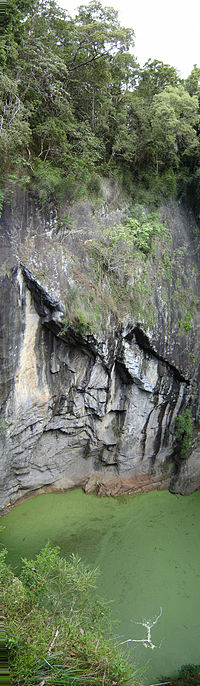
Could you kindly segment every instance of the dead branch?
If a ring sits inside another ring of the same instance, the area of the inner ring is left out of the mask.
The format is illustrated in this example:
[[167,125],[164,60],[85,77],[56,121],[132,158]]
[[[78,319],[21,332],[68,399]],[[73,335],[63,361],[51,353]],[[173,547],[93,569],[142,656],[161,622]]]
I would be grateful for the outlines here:
[[54,646],[59,632],[59,629],[58,626],[55,632],[54,637],[49,647],[48,651],[48,655],[50,655],[51,651]]
[[143,639],[128,639],[118,644],[118,645],[122,645],[129,642],[134,643],[141,643],[147,648],[151,648],[152,650],[160,646],[161,644],[157,646],[152,642],[151,637],[151,630],[154,625],[158,622],[162,614],[162,608],[160,608],[160,611],[157,617],[153,620],[149,619],[149,620],[142,619],[144,620],[141,622],[134,622],[141,625],[145,628],[147,629],[147,637]]

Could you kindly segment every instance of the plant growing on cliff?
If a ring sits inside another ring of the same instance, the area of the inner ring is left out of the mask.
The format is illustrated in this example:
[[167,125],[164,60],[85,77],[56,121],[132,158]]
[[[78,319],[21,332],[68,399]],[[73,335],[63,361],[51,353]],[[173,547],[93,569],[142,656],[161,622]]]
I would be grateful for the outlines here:
[[106,231],[107,235],[108,235],[113,246],[123,242],[133,249],[138,250],[147,255],[150,253],[152,246],[152,239],[159,235],[163,235],[166,231],[165,225],[159,221],[158,214],[153,212],[146,214],[141,206],[136,206],[132,211],[131,215],[127,220],[124,226],[120,225]]
[[107,686],[128,684],[133,686],[137,683],[119,652],[119,648],[115,648],[110,637],[109,609],[95,594],[95,586],[97,570],[92,571],[85,567],[79,558],[73,555],[67,560],[60,557],[58,548],[52,548],[48,545],[32,560],[23,559],[21,572],[18,578],[5,563],[5,550],[1,555],[1,569],[0,578],[5,621],[6,644],[12,684],[16,686],[30,686],[34,684],[76,685],[85,684],[92,686]]
[[6,433],[7,429],[8,426],[6,421],[4,419],[0,419],[0,435],[4,435]]
[[190,447],[193,434],[193,420],[191,411],[188,407],[183,413],[178,415],[175,420],[174,425],[175,423],[175,435],[181,454],[183,455],[187,452]]

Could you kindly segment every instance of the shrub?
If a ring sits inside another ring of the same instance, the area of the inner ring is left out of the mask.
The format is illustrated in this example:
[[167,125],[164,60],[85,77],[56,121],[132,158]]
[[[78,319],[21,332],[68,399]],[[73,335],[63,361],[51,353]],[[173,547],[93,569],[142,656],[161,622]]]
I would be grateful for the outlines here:
[[190,446],[193,434],[193,422],[191,410],[188,407],[184,412],[184,413],[177,416],[175,420],[175,436],[180,447],[180,451],[183,455],[187,452]]
[[180,669],[178,675],[175,677],[162,677],[161,681],[164,683],[167,682],[171,686],[199,686],[200,682],[200,665],[196,665],[186,664],[188,665],[183,665]]
[[136,682],[128,667],[111,640],[111,628],[108,607],[95,594],[97,570],[93,571],[85,567],[79,558],[73,555],[67,560],[60,557],[58,548],[51,548],[47,545],[33,560],[23,559],[21,572],[18,578],[5,563],[5,550],[1,555],[1,564],[0,581],[2,589],[2,600],[6,622],[5,630],[11,679],[11,684],[18,686],[30,686],[41,683],[67,686],[71,684],[87,684],[93,686],[127,684],[134,686]]
[[146,214],[141,206],[138,205],[133,209],[129,218],[124,226],[121,225],[107,230],[106,232],[114,246],[116,244],[123,240],[128,246],[140,251],[146,255],[150,253],[152,246],[152,240],[158,235],[163,235],[166,231],[166,227],[159,221],[157,213],[153,212]]

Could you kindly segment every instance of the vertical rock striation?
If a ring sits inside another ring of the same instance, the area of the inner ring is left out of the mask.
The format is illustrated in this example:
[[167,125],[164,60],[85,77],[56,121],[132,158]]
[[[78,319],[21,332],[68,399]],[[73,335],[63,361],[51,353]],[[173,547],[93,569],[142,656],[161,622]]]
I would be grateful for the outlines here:
[[156,488],[169,488],[174,492],[188,493],[200,486],[199,449],[194,447],[184,460],[177,456],[174,440],[174,420],[186,399],[191,399],[196,380],[188,372],[187,354],[185,368],[182,350],[179,364],[169,352],[165,353],[162,341],[163,330],[152,332],[130,316],[120,323],[115,315],[110,315],[101,333],[86,333],[73,327],[69,320],[66,325],[61,299],[56,299],[40,284],[27,267],[22,266],[12,267],[13,251],[11,266],[1,279],[1,326],[0,349],[1,370],[0,389],[1,410],[0,439],[1,450],[0,469],[1,486],[0,503],[1,512],[29,493],[83,486],[86,492],[96,489],[100,495],[125,493]]

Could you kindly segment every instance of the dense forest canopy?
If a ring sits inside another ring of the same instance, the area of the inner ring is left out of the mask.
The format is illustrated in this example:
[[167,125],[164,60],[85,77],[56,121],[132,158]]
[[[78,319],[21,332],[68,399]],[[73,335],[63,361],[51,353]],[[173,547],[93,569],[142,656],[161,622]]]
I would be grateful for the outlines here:
[[9,196],[16,184],[28,188],[44,204],[51,202],[58,206],[65,200],[72,201],[77,194],[81,195],[98,190],[99,178],[104,175],[117,177],[130,193],[133,185],[142,184],[164,194],[174,193],[192,198],[194,208],[199,214],[200,187],[199,109],[200,93],[200,69],[195,65],[191,73],[184,82],[174,68],[157,60],[149,60],[141,69],[134,56],[134,30],[120,26],[117,12],[109,7],[103,8],[99,0],[93,0],[87,5],[80,6],[74,19],[52,0],[7,0],[1,13],[0,70],[0,139],[1,197]]

